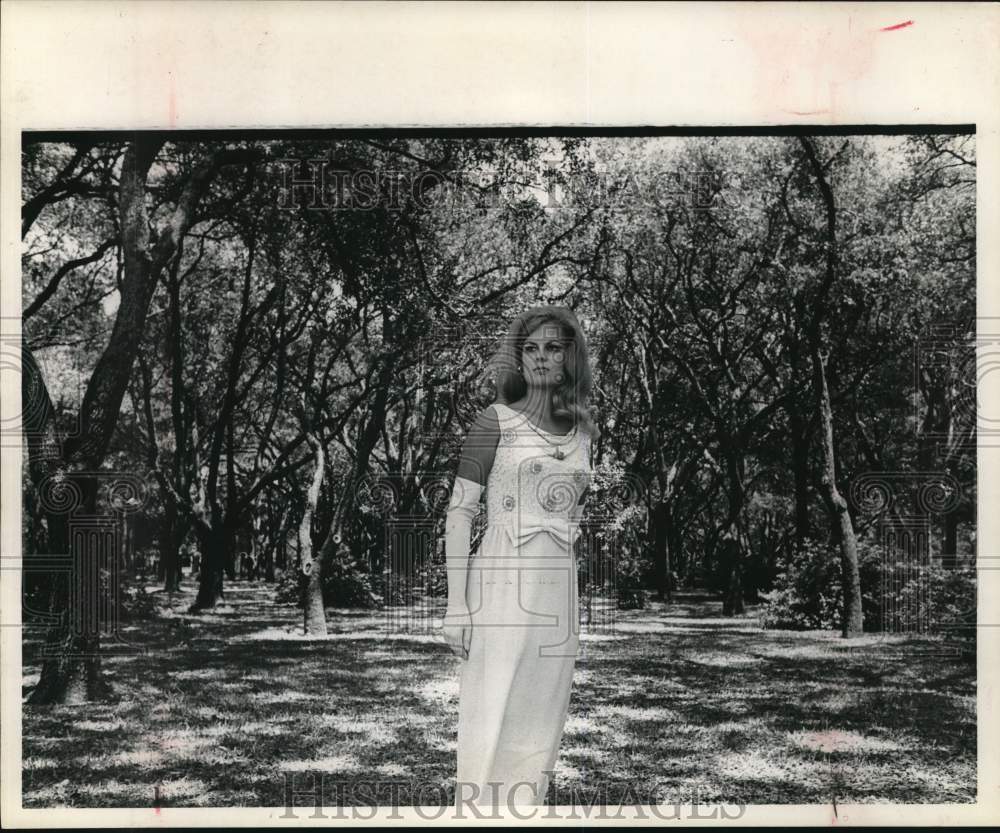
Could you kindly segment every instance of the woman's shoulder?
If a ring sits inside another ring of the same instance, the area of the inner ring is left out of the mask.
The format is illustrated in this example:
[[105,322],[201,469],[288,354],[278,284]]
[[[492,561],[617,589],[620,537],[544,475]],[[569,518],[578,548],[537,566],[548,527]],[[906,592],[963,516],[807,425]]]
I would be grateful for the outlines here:
[[503,418],[503,414],[496,406],[496,402],[481,409],[474,419],[472,429],[480,432],[493,433],[499,433],[499,423]]
[[494,410],[489,406],[479,412],[468,431],[463,447],[458,470],[459,475],[484,485],[491,469],[500,437],[500,427]]
[[584,449],[585,454],[590,455],[594,442],[594,437],[591,431],[581,425],[578,430],[579,442],[580,446]]
[[518,416],[518,411],[507,404],[497,401],[485,407],[481,414],[485,418],[489,419],[497,426],[498,432],[505,425],[509,426]]

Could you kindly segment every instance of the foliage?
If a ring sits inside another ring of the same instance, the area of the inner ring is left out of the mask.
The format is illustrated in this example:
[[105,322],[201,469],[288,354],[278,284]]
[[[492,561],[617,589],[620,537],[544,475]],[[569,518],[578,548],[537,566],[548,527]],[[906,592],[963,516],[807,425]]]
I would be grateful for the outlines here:
[[[807,538],[800,549],[790,557],[779,559],[779,572],[773,590],[759,594],[765,603],[760,613],[761,623],[764,628],[801,630],[838,628],[841,621],[843,600],[840,548]],[[873,607],[879,600],[871,594],[878,585],[877,555],[872,548],[862,546],[859,541],[859,570],[861,574],[863,607],[866,626],[871,622]]]
[[[976,616],[976,577],[974,569],[946,568],[934,562],[919,566],[887,562],[881,545],[865,537],[858,541],[859,570],[861,580],[865,631],[929,631],[967,637],[974,632]],[[772,591],[761,594],[766,602],[759,613],[764,628],[802,630],[839,628],[841,619],[843,598],[839,548],[808,539],[792,560],[781,560],[781,570]]]
[[[217,168],[171,262],[159,273],[107,462],[122,471],[143,471],[154,488],[143,515],[147,544],[158,547],[167,499],[175,499],[182,532],[252,528],[256,552],[277,553],[278,599],[298,600],[298,578],[281,542],[297,527],[321,447],[326,467],[312,516],[313,531],[328,528],[336,514],[350,519],[343,533],[350,552],[367,552],[382,532],[367,480],[383,483],[401,514],[434,513],[471,420],[492,395],[483,367],[497,337],[517,310],[546,301],[570,306],[585,325],[594,373],[593,414],[601,429],[587,514],[597,518],[581,556],[614,571],[624,606],[639,603],[657,572],[645,510],[669,507],[671,568],[685,584],[718,583],[719,537],[734,524],[745,534],[743,577],[748,599],[778,576],[765,613],[771,627],[833,627],[839,615],[839,554],[813,541],[789,563],[774,561],[796,534],[826,529],[828,511],[817,495],[815,392],[804,329],[826,260],[824,210],[797,137],[773,137],[413,138],[164,142],[150,171],[151,225],[163,228],[193,177],[224,150],[247,154],[239,165]],[[957,479],[962,527],[975,522],[974,362],[964,337],[975,314],[975,136],[828,136],[811,139],[836,196],[838,263],[828,299],[838,321],[822,333],[834,421],[838,480],[845,490],[865,472],[945,471]],[[116,200],[127,138],[93,143],[26,143],[22,159],[24,243],[22,258],[25,345],[35,353],[53,404],[53,424],[72,436],[84,392],[111,333],[122,292],[122,223]],[[320,211],[289,206],[279,159],[328,159],[331,171],[397,171],[410,186],[393,209]],[[336,558],[323,578],[324,599],[332,606],[379,604],[383,565]],[[927,576],[940,622],[967,623],[974,582],[931,570]],[[396,596],[443,594],[446,575],[436,554]],[[870,545],[860,541],[867,626],[881,627]],[[547,176],[568,197],[555,207],[529,185]],[[25,518],[25,539],[42,553],[43,512]],[[903,600],[925,591],[920,583],[899,591]],[[934,437],[957,437],[946,449]]]
[[280,604],[301,604],[302,596],[299,571],[292,569],[288,570],[277,570],[274,591],[274,601]]
[[[905,569],[905,579],[896,579],[896,590],[886,599],[890,603],[877,610],[879,629],[897,631],[916,629],[939,633],[958,638],[974,637],[976,632],[977,576],[974,568],[947,568],[932,562],[917,569]],[[889,569],[883,571],[888,575]]]
[[367,561],[362,558],[355,558],[348,553],[331,558],[325,568],[322,580],[324,603],[332,607],[361,608],[368,609],[381,607],[382,602],[381,597],[377,595],[375,581]]
[[146,590],[146,580],[137,580],[133,578],[126,578],[121,582],[119,590],[120,593],[118,611],[122,621],[149,619],[157,612],[157,605],[155,597]]
[[[381,596],[376,593],[376,589],[371,572],[366,562],[350,557],[339,556],[330,559],[324,569],[321,583],[324,605],[328,607],[369,609],[380,607],[382,603]],[[275,602],[301,604],[305,582],[304,576],[295,568],[278,573],[274,593]]]

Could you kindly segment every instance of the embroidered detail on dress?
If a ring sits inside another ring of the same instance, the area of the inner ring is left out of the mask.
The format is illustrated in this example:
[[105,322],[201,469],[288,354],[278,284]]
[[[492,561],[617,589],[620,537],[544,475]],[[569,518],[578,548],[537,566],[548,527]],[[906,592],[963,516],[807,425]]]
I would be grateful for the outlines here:
[[574,504],[578,501],[591,477],[589,436],[581,433],[564,447],[566,452],[564,460],[540,453],[538,439],[531,431],[512,424],[515,419],[522,420],[506,406],[497,404],[497,411],[500,422],[500,437],[492,469],[485,485],[487,520],[507,524],[515,513],[520,524],[529,516],[546,516],[560,522],[568,517]]

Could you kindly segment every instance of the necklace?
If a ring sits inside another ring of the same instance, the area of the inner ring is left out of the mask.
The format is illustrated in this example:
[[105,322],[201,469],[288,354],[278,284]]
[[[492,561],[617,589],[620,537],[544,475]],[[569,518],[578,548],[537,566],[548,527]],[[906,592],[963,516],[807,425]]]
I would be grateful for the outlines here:
[[561,450],[561,446],[565,445],[572,441],[577,432],[577,425],[573,429],[566,437],[565,443],[554,443],[549,439],[526,418],[524,421],[550,446],[554,446],[554,450],[547,456],[551,456],[557,460],[563,460],[567,455]]

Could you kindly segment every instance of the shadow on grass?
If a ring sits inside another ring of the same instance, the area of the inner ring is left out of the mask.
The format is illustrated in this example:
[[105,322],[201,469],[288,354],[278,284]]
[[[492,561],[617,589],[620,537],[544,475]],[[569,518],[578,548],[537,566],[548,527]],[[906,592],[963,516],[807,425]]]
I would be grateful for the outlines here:
[[[449,802],[454,778],[459,663],[430,634],[398,632],[380,612],[330,610],[330,636],[311,640],[295,633],[301,614],[294,606],[274,604],[267,585],[243,583],[228,590],[226,607],[197,617],[183,614],[194,593],[158,597],[160,613],[122,634],[143,650],[110,645],[104,665],[120,699],[113,703],[24,709],[23,798],[25,807],[282,806],[290,778],[300,788],[322,773],[326,804],[336,803],[337,789],[392,782],[400,804]],[[830,632],[762,631],[753,616],[721,617],[721,604],[706,597],[680,595],[675,603],[618,613],[609,633],[584,634],[553,792],[598,791],[612,804],[619,795],[631,802],[689,800],[735,803],[968,802],[975,801],[976,721],[974,656],[940,657],[941,643],[933,639],[870,634],[847,641]],[[39,672],[37,635],[27,635],[24,652],[26,691]]]

